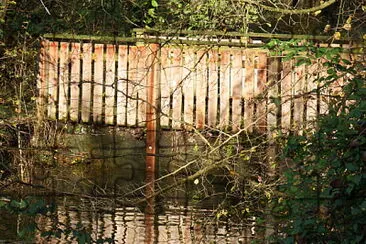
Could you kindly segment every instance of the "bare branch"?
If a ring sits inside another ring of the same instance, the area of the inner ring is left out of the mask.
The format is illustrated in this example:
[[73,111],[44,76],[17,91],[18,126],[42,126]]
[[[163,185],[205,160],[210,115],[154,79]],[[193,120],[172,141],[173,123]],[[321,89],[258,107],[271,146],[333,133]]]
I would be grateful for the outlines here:
[[339,0],[331,0],[323,3],[318,6],[312,7],[313,8],[301,9],[284,9],[272,7],[262,4],[262,3],[250,0],[244,0],[244,2],[255,5],[263,9],[268,11],[281,13],[284,14],[296,14],[300,15],[303,14],[307,14],[321,10],[333,4]]
[[43,1],[44,0],[40,0],[41,3],[44,8],[49,15],[51,15],[50,11],[48,9],[45,5]]

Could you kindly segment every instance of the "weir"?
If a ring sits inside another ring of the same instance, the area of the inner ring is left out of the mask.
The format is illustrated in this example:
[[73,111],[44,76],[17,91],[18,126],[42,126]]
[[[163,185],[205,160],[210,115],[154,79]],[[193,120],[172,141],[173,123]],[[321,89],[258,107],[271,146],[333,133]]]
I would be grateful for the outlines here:
[[212,33],[216,38],[177,37],[173,39],[165,36],[158,38],[146,32],[141,40],[137,38],[113,39],[98,39],[94,37],[81,37],[49,36],[41,42],[38,86],[39,90],[38,113],[40,121],[44,118],[69,122],[129,127],[142,127],[147,129],[146,147],[147,157],[147,169],[155,169],[157,131],[161,129],[180,130],[219,130],[235,132],[243,130],[249,133],[267,133],[270,138],[274,132],[294,132],[299,133],[303,130],[312,128],[317,117],[327,112],[327,105],[332,94],[339,93],[343,84],[341,80],[327,89],[318,89],[324,85],[317,79],[325,74],[326,70],[322,70],[320,62],[315,62],[310,65],[297,65],[297,56],[289,60],[284,53],[272,54],[263,45],[267,36],[258,41],[259,36],[241,36],[235,39],[231,34],[228,40],[217,37],[217,33]]

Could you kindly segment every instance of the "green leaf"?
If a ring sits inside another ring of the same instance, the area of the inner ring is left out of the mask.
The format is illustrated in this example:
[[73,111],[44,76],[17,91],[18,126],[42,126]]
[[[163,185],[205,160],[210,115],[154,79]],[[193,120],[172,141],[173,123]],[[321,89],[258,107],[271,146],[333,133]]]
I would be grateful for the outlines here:
[[46,213],[48,209],[44,200],[42,199],[39,200],[35,202],[32,202],[32,204],[30,204],[28,210],[27,208],[27,213],[31,215],[41,214]]
[[1,208],[7,205],[7,202],[4,201],[0,201],[0,208]]
[[347,177],[349,181],[353,182],[355,185],[359,185],[361,181],[362,177],[361,175],[356,175],[352,176],[349,176]]
[[359,170],[358,169],[357,165],[353,163],[349,163],[351,162],[345,164],[345,165],[347,169],[348,170],[352,172]]
[[336,71],[333,69],[328,69],[327,72],[329,75],[336,75]]
[[152,6],[156,8],[157,6],[158,8],[158,2],[156,0],[152,0],[151,3]]
[[342,62],[347,65],[350,65],[352,63],[350,61],[346,59],[342,59]]
[[281,104],[281,99],[277,97],[271,97],[272,102],[277,106],[280,106]]
[[33,223],[30,223],[20,231],[18,232],[18,236],[21,238],[25,238],[29,236],[27,235],[31,235],[36,231],[37,227],[36,223],[32,222]]
[[41,237],[48,237],[52,236],[53,232],[51,231],[46,231],[41,233]]
[[28,205],[28,203],[22,199],[21,201],[12,200],[9,205],[11,208],[15,209],[20,210],[20,211],[25,209]]
[[311,62],[309,58],[301,58],[303,59],[299,59],[296,64],[296,66],[300,66],[304,64],[307,65],[311,65]]
[[155,13],[155,9],[154,8],[150,8],[148,11],[148,15],[154,18],[155,17],[156,17]]

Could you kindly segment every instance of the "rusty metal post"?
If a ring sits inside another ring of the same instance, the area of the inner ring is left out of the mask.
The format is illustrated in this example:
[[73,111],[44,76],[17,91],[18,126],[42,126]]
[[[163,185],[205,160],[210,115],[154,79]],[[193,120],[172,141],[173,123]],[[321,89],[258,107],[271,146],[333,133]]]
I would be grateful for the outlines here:
[[147,67],[148,72],[147,83],[147,93],[146,116],[146,125],[147,129],[146,140],[146,187],[145,192],[147,205],[145,211],[145,243],[153,243],[155,235],[155,231],[154,224],[156,216],[155,213],[155,176],[156,164],[157,142],[157,133],[159,126],[159,116],[158,112],[159,100],[159,86],[160,76],[159,57],[158,57],[160,48],[158,44],[152,44],[148,46],[151,53],[149,57],[149,67]]
[[159,44],[152,44],[148,46],[151,53],[150,58],[151,62],[149,62],[147,82],[147,87],[146,122],[147,131],[146,142],[146,171],[155,172],[156,163],[157,141],[157,133],[159,124],[158,107],[159,79],[160,75],[158,54],[160,49]]

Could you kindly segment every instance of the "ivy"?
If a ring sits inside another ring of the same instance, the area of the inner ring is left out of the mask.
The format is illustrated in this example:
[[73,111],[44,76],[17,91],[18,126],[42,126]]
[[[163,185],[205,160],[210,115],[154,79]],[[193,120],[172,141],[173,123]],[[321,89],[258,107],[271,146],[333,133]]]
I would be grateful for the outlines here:
[[324,84],[319,91],[331,88],[341,77],[345,84],[340,88],[343,95],[330,99],[329,114],[318,118],[318,130],[301,136],[293,135],[288,137],[282,152],[282,157],[291,159],[293,165],[284,172],[284,183],[279,189],[282,201],[278,201],[272,211],[281,213],[282,209],[287,208],[289,213],[281,224],[281,232],[286,234],[281,237],[277,236],[278,240],[285,243],[294,242],[319,243],[365,243],[366,235],[364,231],[366,224],[364,217],[366,213],[365,202],[366,190],[366,104],[365,67],[362,61],[354,60],[350,61],[341,58],[342,48],[318,48],[311,43],[307,43],[301,48],[296,45],[299,41],[295,40],[285,43],[273,40],[268,47],[272,50],[283,53],[291,59],[298,56],[305,56],[309,59],[298,59],[301,64],[308,62],[313,63],[322,58],[323,66],[327,71],[324,76],[318,78],[318,82]]

